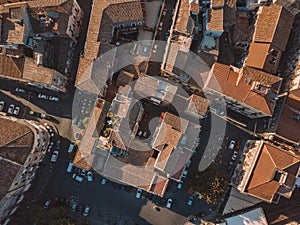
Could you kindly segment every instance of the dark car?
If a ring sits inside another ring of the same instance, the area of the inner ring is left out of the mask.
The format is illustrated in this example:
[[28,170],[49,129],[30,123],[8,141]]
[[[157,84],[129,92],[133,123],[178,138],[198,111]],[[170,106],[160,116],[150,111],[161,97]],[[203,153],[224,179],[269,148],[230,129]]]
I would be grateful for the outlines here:
[[40,117],[41,115],[41,113],[32,111],[30,111],[29,114],[36,117]]
[[158,196],[157,195],[153,195],[151,201],[153,203],[155,203],[157,199]]
[[48,120],[51,120],[51,117],[43,113],[41,115],[40,113],[40,118]]

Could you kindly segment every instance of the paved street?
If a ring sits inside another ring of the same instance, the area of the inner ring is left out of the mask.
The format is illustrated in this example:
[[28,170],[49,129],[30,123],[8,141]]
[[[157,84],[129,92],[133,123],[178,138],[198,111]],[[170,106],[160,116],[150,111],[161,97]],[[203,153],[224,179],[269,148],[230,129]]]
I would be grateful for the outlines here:
[[147,74],[152,76],[156,76],[159,74],[161,62],[163,61],[163,57],[165,49],[167,43],[166,41],[168,36],[165,34],[168,34],[172,23],[172,13],[175,6],[176,1],[168,0],[165,1],[164,9],[166,10],[165,15],[162,15],[161,20],[158,21],[158,27],[162,21],[162,25],[161,29],[158,29],[155,37],[155,40],[160,41],[156,43],[158,43],[158,47],[156,52],[151,51],[152,56],[149,61],[149,66],[147,72]]

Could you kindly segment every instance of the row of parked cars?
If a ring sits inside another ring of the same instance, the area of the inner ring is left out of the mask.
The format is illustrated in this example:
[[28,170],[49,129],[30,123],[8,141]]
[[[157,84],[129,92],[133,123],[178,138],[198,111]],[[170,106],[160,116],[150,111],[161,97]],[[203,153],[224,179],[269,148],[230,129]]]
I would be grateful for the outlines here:
[[[90,206],[85,206],[84,208],[80,205],[78,205],[76,201],[67,199],[62,199],[63,202],[66,207],[70,207],[72,212],[77,212],[75,211],[81,212],[83,216],[88,216],[88,215],[90,211]],[[47,210],[48,210],[52,203],[52,201],[51,199],[47,199],[45,203],[44,204],[43,208]]]
[[[18,116],[16,115],[18,115],[20,111],[20,107],[13,105],[15,104],[10,104],[7,111],[7,114],[12,115]],[[0,101],[0,112],[4,110],[5,103],[4,101]]]
[[[57,102],[61,100],[56,96],[53,96],[39,93],[38,95],[37,93],[37,97],[41,99],[53,101]],[[27,92],[27,90],[23,88],[18,87],[14,90],[19,93],[26,94]]]

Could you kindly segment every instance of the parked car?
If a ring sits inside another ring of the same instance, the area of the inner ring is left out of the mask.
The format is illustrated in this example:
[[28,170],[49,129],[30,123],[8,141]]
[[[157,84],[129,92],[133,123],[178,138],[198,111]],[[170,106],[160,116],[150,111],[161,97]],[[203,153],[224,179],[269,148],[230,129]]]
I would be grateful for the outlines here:
[[83,213],[83,216],[88,216],[88,214],[90,210],[90,206],[85,206]]
[[41,113],[32,111],[30,111],[29,114],[36,117],[40,117],[41,115]]
[[49,96],[49,100],[52,101],[54,101],[59,102],[60,100],[58,97],[54,96]]
[[160,22],[158,29],[159,30],[161,31],[162,30],[163,22]]
[[40,113],[40,118],[48,120],[52,119],[51,118],[51,117],[43,113],[41,115]]
[[12,104],[11,103],[8,109],[8,114],[13,114],[13,113],[15,106]]
[[187,203],[187,205],[191,206],[193,202],[193,197],[191,196],[190,195]]
[[84,169],[79,169],[78,172],[78,174],[82,176],[86,176],[86,172],[88,172]]
[[76,202],[73,202],[71,207],[71,211],[74,212],[76,212],[77,204]]
[[231,140],[228,146],[228,150],[229,148],[230,150],[234,149],[236,142],[233,140]]
[[58,157],[59,152],[56,150],[52,153],[51,160],[49,161],[53,162],[56,162]]
[[15,107],[15,108],[13,112],[14,115],[18,115],[19,114],[20,108],[19,107]]
[[172,205],[173,201],[170,197],[167,201],[166,208],[169,208],[170,209]]
[[139,130],[137,133],[138,136],[141,137],[143,133],[143,131]]
[[51,200],[49,199],[47,200],[46,201],[43,207],[46,209],[48,209],[51,203]]
[[181,181],[180,181],[177,186],[177,189],[182,189],[183,182]]
[[71,162],[69,162],[67,168],[66,172],[67,171],[69,173],[71,173],[73,168],[73,163]]
[[164,9],[162,15],[165,16],[167,12],[167,9]]
[[22,88],[17,87],[15,90],[16,92],[21,93],[26,93],[26,90]]
[[73,174],[73,179],[79,182],[83,182],[84,178],[83,177],[76,174]]
[[68,149],[68,153],[71,153],[73,150],[75,143],[76,142],[72,141],[71,142]]
[[105,178],[102,178],[101,183],[103,185],[105,185],[107,181]]
[[234,151],[231,159],[234,161],[235,161],[238,155],[238,152],[236,151]]
[[50,97],[44,94],[38,94],[38,98],[48,100],[49,98]]
[[0,112],[3,111],[4,107],[4,103],[5,105],[4,101],[0,101]]
[[86,173],[88,174],[85,176],[87,176],[87,180],[90,182],[94,181],[93,180],[93,173],[90,171]]
[[142,189],[138,188],[136,194],[136,198],[141,198],[142,193]]
[[186,167],[190,167],[191,163],[191,160],[188,160],[186,163]]
[[155,53],[157,52],[158,45],[156,43],[153,47],[153,51],[152,49],[153,53]]
[[182,178],[186,178],[186,177],[188,173],[188,171],[186,169],[183,171]]

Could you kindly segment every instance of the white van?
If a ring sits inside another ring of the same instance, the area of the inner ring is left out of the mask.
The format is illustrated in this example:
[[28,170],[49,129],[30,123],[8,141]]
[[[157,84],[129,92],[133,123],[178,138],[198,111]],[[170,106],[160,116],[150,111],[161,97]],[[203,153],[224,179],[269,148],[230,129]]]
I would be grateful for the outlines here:
[[66,171],[69,173],[71,173],[72,172],[73,164],[72,162],[69,162],[68,166]]
[[68,151],[68,153],[71,153],[73,151],[74,145],[75,144],[74,141],[72,141],[69,146]]

